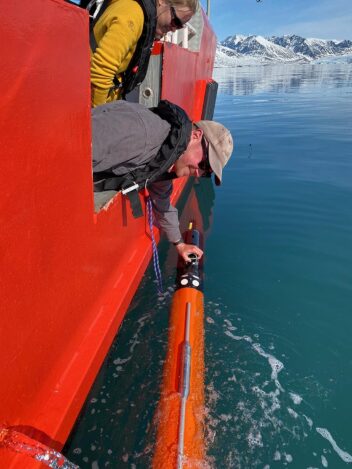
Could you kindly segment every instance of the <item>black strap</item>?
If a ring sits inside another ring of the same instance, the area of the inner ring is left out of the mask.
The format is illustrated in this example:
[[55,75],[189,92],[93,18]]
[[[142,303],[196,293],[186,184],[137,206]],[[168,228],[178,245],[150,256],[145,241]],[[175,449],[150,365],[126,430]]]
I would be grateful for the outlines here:
[[94,35],[94,27],[97,22],[110,4],[110,0],[105,0],[96,18],[95,19],[91,19],[90,26],[90,47],[93,53],[96,51],[98,45]]
[[90,32],[90,47],[93,53],[95,52],[97,48],[97,43],[94,34],[94,27],[91,27]]
[[143,217],[143,212],[141,203],[138,191],[136,189],[127,193],[126,195],[129,199],[131,205],[132,213],[135,219],[136,218]]
[[106,173],[103,172],[99,173],[93,174],[94,184],[94,192],[99,192],[111,190],[117,191],[121,190],[122,184],[125,178],[120,176],[111,176],[111,173]]

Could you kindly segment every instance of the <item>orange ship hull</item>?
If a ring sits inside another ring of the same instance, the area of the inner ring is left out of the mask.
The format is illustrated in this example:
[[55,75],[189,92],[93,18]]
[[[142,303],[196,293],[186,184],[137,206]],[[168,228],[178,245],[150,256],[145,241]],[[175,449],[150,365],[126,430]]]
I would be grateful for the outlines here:
[[[1,258],[0,373],[0,426],[6,426],[59,450],[64,444],[104,358],[116,334],[151,256],[151,245],[146,218],[134,219],[127,201],[118,194],[99,211],[95,211],[92,176],[88,20],[87,12],[61,0],[34,0],[27,2],[13,0],[2,5],[1,43],[6,45],[0,82],[2,93],[0,128],[2,193],[0,208],[2,226],[0,232]],[[211,78],[215,52],[216,39],[205,17],[200,53],[188,51],[172,44],[161,45],[155,53],[162,54],[163,66],[162,98],[171,100],[184,107],[192,119],[200,119],[206,81]],[[0,467],[8,468],[39,467],[36,463],[0,447]],[[176,203],[185,185],[185,180],[175,181],[172,202]]]

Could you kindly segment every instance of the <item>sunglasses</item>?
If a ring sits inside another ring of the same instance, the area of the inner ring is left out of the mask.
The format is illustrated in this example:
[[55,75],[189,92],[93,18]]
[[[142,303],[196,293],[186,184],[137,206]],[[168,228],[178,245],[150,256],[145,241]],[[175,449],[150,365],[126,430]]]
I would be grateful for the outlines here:
[[171,26],[177,29],[181,29],[185,26],[184,25],[180,18],[177,16],[175,8],[172,6],[170,6],[171,16],[171,23],[170,21]]
[[209,144],[203,135],[201,143],[203,150],[203,154],[204,154],[203,158],[199,164],[198,163],[198,168],[206,174],[203,175],[207,176],[211,176],[209,175],[213,172],[209,162]]

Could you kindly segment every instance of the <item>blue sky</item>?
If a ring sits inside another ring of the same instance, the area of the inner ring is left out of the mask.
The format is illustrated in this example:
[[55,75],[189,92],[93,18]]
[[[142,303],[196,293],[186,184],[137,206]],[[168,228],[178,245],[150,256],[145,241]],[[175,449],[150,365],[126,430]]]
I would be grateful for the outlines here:
[[[326,39],[352,39],[352,0],[263,0],[259,3],[254,0],[211,0],[211,21],[219,40],[223,40],[226,36],[237,34],[259,34],[264,36],[290,34],[296,34],[306,37],[312,37]],[[201,0],[202,5],[206,7],[206,0]]]

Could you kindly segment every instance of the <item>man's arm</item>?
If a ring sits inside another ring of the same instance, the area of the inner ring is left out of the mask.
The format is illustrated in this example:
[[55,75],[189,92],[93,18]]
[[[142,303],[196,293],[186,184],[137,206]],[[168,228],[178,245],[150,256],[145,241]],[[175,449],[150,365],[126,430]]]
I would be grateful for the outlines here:
[[173,186],[171,181],[160,181],[154,183],[149,187],[149,191],[153,206],[153,210],[156,221],[156,225],[163,231],[170,242],[174,244],[180,256],[182,256],[185,261],[190,261],[188,255],[192,253],[196,254],[200,258],[204,252],[196,246],[187,244],[182,241],[181,233],[179,228],[178,211],[175,207],[171,205],[170,198],[172,192]]

